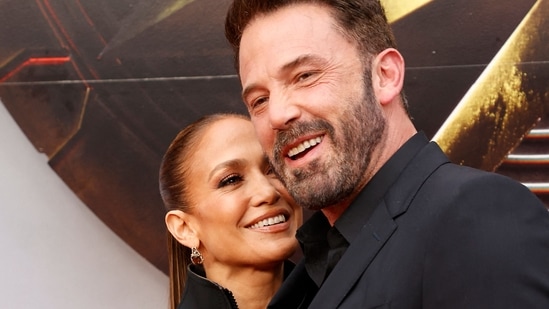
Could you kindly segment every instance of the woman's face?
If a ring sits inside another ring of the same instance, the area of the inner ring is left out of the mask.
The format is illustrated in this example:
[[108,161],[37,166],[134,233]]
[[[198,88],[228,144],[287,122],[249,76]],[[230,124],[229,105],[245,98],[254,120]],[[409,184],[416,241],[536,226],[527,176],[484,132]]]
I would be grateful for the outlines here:
[[281,195],[288,197],[287,193],[273,173],[257,139],[251,122],[240,118],[229,118],[215,122],[206,130],[191,159],[191,167],[188,181],[190,202],[192,208],[188,223],[194,230],[200,242],[199,251],[203,254],[206,271],[215,267],[243,267],[267,265],[283,260],[291,256],[297,245],[295,237],[296,230],[302,221],[302,211],[300,207],[288,202]]

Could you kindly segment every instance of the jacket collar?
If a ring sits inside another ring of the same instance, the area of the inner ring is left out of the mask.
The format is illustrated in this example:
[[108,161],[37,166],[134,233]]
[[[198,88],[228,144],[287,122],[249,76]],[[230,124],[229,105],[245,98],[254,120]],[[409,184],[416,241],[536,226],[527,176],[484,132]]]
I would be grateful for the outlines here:
[[189,265],[187,269],[187,278],[181,301],[178,308],[193,309],[209,308],[230,309],[237,309],[238,307],[231,291],[212,281],[206,278],[202,267],[200,266]]
[[[186,284],[181,303],[179,304],[178,308],[191,309],[211,308],[222,309],[238,309],[237,303],[231,291],[212,281],[206,278],[203,268],[200,266],[189,265],[187,269],[187,277]],[[313,292],[302,294],[310,287],[306,278],[302,278],[300,281],[296,281],[294,285],[290,286],[284,293],[290,293],[291,298],[284,297],[275,302],[273,306],[269,305],[269,308],[305,308],[293,304],[308,303],[314,294]],[[295,265],[290,261],[284,261],[284,277],[285,279],[292,275],[296,276],[300,271],[296,273],[292,271]],[[306,299],[307,295],[310,298]]]
[[310,307],[334,308],[338,306],[370,264],[383,246],[390,238],[399,226],[393,219],[406,212],[416,194],[428,177],[441,165],[450,162],[435,143],[431,142],[425,145],[417,154],[403,171],[400,177],[383,198],[376,207],[370,219],[362,228],[359,234],[353,241],[341,259],[323,284]]
[[300,263],[296,265],[292,272],[287,277],[284,283],[271,300],[271,301],[267,308],[270,309],[284,309],[293,308],[298,309],[303,308],[307,308],[312,299],[315,295],[318,289],[315,283],[308,276],[305,268],[304,259],[302,259]]
[[418,153],[427,145],[429,141],[423,132],[418,132],[407,141],[394,153],[365,186],[357,196],[354,201],[334,224],[337,229],[345,238],[350,243],[355,239],[378,205],[388,194],[391,189],[399,179],[399,177]]

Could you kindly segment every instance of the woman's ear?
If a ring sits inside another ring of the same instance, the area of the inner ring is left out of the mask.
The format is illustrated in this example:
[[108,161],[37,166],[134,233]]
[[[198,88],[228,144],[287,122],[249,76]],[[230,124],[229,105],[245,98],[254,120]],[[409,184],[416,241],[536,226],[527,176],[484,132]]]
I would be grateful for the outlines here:
[[191,215],[180,210],[171,210],[166,214],[165,218],[165,222],[168,229],[174,238],[180,243],[185,246],[189,248],[198,247],[201,241],[198,238],[194,229],[190,223]]
[[374,91],[377,97],[379,102],[383,105],[390,103],[397,97],[399,97],[403,87],[405,69],[404,60],[401,54],[395,48],[388,48],[377,55],[372,62],[372,79]]

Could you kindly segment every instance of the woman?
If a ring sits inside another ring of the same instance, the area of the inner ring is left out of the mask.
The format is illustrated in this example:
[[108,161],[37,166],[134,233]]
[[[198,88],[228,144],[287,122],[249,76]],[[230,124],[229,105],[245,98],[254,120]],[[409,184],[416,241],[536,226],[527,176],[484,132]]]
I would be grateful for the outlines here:
[[215,114],[203,118],[183,129],[169,147],[163,159],[160,170],[160,191],[167,210],[165,221],[170,234],[169,238],[171,307],[190,309],[197,308],[265,308],[276,291],[280,286],[290,264],[285,262],[295,251],[297,244],[295,237],[296,230],[302,221],[302,209],[290,202],[286,192],[273,173],[257,139],[251,122],[246,116],[232,114]]

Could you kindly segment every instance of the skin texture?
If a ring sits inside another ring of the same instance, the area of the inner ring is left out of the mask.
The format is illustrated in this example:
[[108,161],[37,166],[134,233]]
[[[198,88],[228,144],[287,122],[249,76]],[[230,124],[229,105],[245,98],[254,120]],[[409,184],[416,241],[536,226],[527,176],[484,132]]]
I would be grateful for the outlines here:
[[[196,247],[204,257],[204,266],[208,278],[232,291],[239,304],[254,304],[258,300],[264,307],[279,286],[282,280],[282,262],[291,256],[296,248],[297,242],[294,236],[302,220],[302,209],[293,203],[288,203],[285,198],[289,198],[273,172],[258,142],[251,121],[239,118],[229,118],[216,122],[204,131],[203,135],[188,163],[191,167],[188,182],[190,197],[191,211],[171,210],[166,217],[166,223],[173,236],[181,243],[189,248]],[[286,222],[259,228],[249,228],[260,220],[281,214],[287,218]]]
[[[243,98],[249,111],[260,142],[280,177],[298,204],[313,209],[321,209],[331,222],[335,221],[356,195],[394,152],[410,137],[416,132],[402,105],[400,95],[404,73],[404,61],[395,49],[386,49],[377,55],[365,56],[359,53],[357,45],[344,36],[326,7],[310,4],[300,4],[282,8],[270,14],[257,16],[245,29],[241,40],[239,69],[243,88]],[[288,152],[303,141],[321,137],[321,142],[295,159],[288,158]]]

